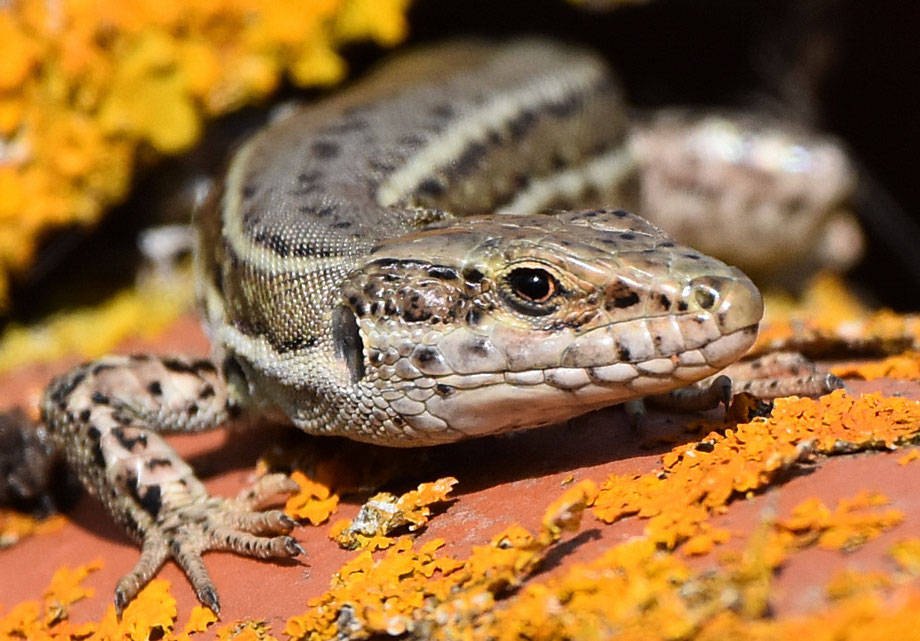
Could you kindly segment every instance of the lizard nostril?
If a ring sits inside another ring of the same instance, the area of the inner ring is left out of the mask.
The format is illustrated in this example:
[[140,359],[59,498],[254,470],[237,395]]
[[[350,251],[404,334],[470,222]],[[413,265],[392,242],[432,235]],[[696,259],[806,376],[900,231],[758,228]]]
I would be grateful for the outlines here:
[[698,285],[694,287],[693,295],[696,302],[703,310],[711,310],[719,298],[718,291],[707,285]]
[[725,277],[707,276],[694,279],[692,297],[701,309],[713,314],[722,332],[726,334],[758,324],[763,316],[763,303],[761,295],[754,284],[739,271],[735,270],[733,274]]

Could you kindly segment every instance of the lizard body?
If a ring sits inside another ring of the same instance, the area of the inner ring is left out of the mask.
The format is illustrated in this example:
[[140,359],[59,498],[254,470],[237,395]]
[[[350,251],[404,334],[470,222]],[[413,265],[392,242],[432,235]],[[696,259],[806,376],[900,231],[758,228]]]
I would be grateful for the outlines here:
[[214,348],[213,362],[146,356],[105,358],[70,371],[50,384],[41,404],[45,429],[89,489],[142,545],[141,559],[115,588],[119,611],[171,556],[184,569],[202,602],[218,610],[218,597],[200,556],[205,550],[224,549],[261,557],[297,555],[303,550],[288,534],[295,524],[279,511],[257,511],[264,502],[293,488],[285,477],[271,474],[234,500],[212,497],[160,435],[214,428],[239,413],[283,412],[300,429],[396,446],[426,445],[553,423],[605,406],[668,392],[708,377],[741,357],[753,342],[763,310],[759,291],[741,271],[679,244],[647,221],[619,209],[593,208],[548,215],[511,209],[522,193],[537,186],[544,206],[625,200],[629,158],[624,151],[628,123],[617,83],[596,56],[547,42],[523,41],[499,47],[464,43],[444,46],[396,60],[348,91],[288,116],[255,136],[236,153],[222,190],[197,217],[199,245],[196,258],[200,296]]

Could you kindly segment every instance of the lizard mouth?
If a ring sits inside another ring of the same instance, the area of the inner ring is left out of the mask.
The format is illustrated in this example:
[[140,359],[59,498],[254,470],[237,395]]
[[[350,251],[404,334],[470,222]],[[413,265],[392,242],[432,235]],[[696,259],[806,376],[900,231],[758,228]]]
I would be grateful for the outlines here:
[[435,435],[439,441],[456,439],[557,423],[599,408],[616,404],[642,396],[665,393],[716,373],[748,350],[757,334],[757,324],[724,335],[700,348],[637,362],[619,362],[595,366],[534,368],[515,371],[444,374],[434,377],[436,384],[428,398],[414,402],[415,414],[402,413],[408,424],[423,431],[435,420],[446,423],[448,429]]

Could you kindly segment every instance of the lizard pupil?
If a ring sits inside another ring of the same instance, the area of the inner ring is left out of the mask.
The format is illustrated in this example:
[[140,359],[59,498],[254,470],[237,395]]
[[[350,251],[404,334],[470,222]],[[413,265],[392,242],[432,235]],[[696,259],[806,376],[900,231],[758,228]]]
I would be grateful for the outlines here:
[[507,279],[515,293],[526,300],[539,303],[547,301],[556,291],[556,281],[546,270],[532,268],[519,268],[512,271]]

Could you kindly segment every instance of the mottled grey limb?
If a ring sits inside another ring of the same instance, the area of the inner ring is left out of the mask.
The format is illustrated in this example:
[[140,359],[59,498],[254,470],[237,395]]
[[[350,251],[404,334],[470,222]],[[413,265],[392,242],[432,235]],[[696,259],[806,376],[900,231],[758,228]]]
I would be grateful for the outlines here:
[[281,475],[269,475],[235,499],[212,498],[194,473],[160,434],[196,432],[216,428],[240,411],[232,390],[211,361],[138,356],[107,358],[78,367],[52,382],[41,401],[42,415],[50,439],[80,476],[83,483],[142,546],[141,558],[132,570],[119,581],[114,597],[118,614],[169,558],[175,560],[189,578],[200,601],[215,611],[219,610],[218,594],[201,557],[208,550],[229,550],[259,558],[296,556],[304,550],[288,535],[296,524],[279,510],[259,512],[260,507],[296,491],[296,484]]

